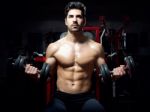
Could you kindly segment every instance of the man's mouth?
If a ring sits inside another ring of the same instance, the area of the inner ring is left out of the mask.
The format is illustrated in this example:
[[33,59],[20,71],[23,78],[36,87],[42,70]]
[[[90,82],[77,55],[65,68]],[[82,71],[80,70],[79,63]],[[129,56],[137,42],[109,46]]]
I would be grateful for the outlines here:
[[79,26],[76,24],[72,24],[72,26]]

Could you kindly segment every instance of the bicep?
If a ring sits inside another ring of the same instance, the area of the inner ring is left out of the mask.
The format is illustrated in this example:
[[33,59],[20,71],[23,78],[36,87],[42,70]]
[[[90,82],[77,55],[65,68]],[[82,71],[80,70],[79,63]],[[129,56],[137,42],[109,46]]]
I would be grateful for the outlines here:
[[97,63],[96,61],[98,67],[102,64],[103,64],[107,63],[105,61],[105,57],[104,50],[102,46],[99,47],[99,48],[97,60],[96,59]]
[[53,57],[49,57],[48,59],[47,57],[45,63],[48,63],[50,65],[49,72],[50,76],[54,76],[57,70],[56,67],[56,59]]
[[50,57],[46,58],[45,64],[46,63],[47,63],[51,65],[51,66],[55,66],[56,64],[56,59],[53,57]]
[[100,64],[105,64],[106,63],[104,58],[102,57],[98,57],[97,60],[97,65],[98,67],[102,65]]
[[55,50],[53,46],[51,45],[49,45],[46,51],[46,58],[45,63],[48,63],[50,66],[50,73],[53,74],[56,70],[56,58],[54,56]]
[[52,66],[56,64],[56,60],[54,56],[56,50],[53,44],[51,44],[47,47],[46,54],[46,61],[44,61]]

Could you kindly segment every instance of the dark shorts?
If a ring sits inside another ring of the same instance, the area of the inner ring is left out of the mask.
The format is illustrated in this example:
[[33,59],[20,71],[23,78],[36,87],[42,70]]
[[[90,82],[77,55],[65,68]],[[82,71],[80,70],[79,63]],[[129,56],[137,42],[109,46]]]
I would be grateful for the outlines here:
[[55,95],[54,101],[52,105],[48,108],[46,112],[104,112],[104,108],[103,107],[95,98],[93,94],[89,92],[85,93],[75,94],[70,94],[58,91],[57,91]]
[[[56,97],[56,98],[61,99],[59,100],[63,101],[66,106],[67,110],[80,110],[86,101],[92,98],[93,99],[94,99],[94,95],[93,95],[90,93],[86,93],[74,94],[70,94],[58,91],[57,90]],[[78,112],[80,111],[75,111]]]

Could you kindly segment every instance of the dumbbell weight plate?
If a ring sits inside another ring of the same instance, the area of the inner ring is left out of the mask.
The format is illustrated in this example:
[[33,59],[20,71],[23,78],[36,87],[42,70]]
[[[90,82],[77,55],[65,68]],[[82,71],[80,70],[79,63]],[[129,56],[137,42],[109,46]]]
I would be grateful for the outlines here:
[[132,74],[134,72],[135,68],[135,63],[132,56],[128,56],[129,62],[130,60],[131,68]]
[[100,73],[103,78],[106,74],[105,75],[105,70],[103,64],[100,66]]
[[24,69],[24,67],[27,63],[27,57],[25,56],[21,56],[20,59],[18,66],[20,70]]
[[128,71],[127,69],[128,73],[129,74],[131,75],[132,74],[131,70],[132,72],[132,67],[129,57],[128,56],[124,58],[124,60],[126,64]]
[[48,76],[50,71],[50,65],[46,63],[43,63],[43,64],[40,74],[41,75],[41,79],[47,79]]
[[47,64],[45,63],[44,62],[40,73],[42,78],[43,76],[44,78],[45,71]]
[[45,69],[45,74],[46,78],[49,76],[50,72],[50,65],[48,63]]
[[106,64],[102,64],[100,67],[100,72],[102,76],[104,79],[108,79],[111,75],[110,76],[110,72],[107,65]]
[[13,68],[18,68],[20,62],[21,56],[20,54],[15,61],[13,66],[15,67]]

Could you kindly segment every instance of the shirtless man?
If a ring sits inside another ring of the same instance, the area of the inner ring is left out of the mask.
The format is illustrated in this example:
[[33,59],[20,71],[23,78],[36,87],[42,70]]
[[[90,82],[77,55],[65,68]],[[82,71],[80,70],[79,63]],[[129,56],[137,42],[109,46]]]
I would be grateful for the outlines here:
[[[102,105],[96,100],[90,91],[91,90],[92,82],[91,80],[93,72],[95,66],[100,66],[101,64],[105,64],[103,48],[101,44],[94,41],[84,36],[82,31],[82,27],[85,25],[86,21],[85,14],[86,16],[86,7],[80,2],[70,2],[65,8],[65,24],[68,28],[67,33],[64,38],[62,38],[53,43],[49,44],[47,49],[46,52],[46,63],[47,63],[51,65],[50,75],[53,75],[57,70],[57,79],[56,83],[57,89],[54,100],[53,104],[45,111],[48,112],[104,112],[104,109]],[[119,76],[119,77],[125,74],[124,66],[121,66],[114,69],[113,70],[113,76]],[[39,74],[38,73],[38,69],[30,65],[27,65],[25,71],[27,73],[31,75]]]

